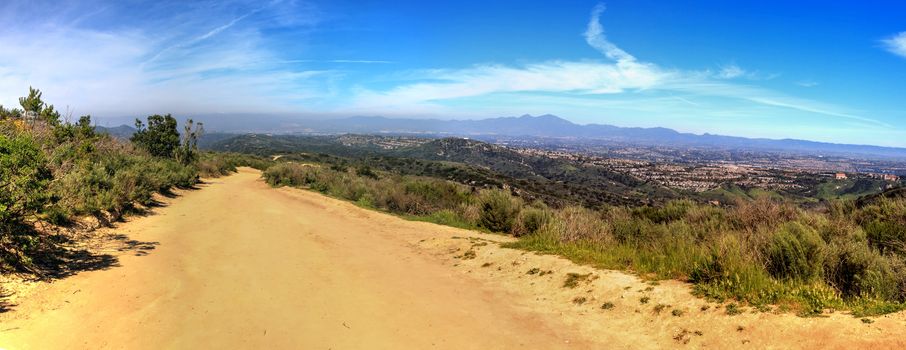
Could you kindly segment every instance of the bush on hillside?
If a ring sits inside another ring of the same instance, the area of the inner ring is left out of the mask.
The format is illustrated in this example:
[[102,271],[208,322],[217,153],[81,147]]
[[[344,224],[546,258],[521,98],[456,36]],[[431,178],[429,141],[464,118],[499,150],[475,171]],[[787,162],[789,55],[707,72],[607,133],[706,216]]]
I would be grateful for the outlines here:
[[536,233],[544,226],[548,224],[552,220],[553,216],[550,210],[545,207],[540,207],[533,206],[527,207],[520,211],[515,221],[512,232],[517,237]]
[[0,225],[5,226],[17,223],[27,217],[40,212],[50,199],[46,192],[47,187],[52,177],[48,168],[43,154],[34,140],[23,134],[11,136],[0,134]]
[[46,167],[44,156],[36,143],[25,134],[9,135],[0,132],[0,269],[5,269],[10,266],[21,270],[30,268],[32,251],[36,249],[40,242],[37,233],[25,225],[24,221],[38,214],[51,200],[46,190],[51,178],[51,173]]
[[570,206],[559,210],[556,214],[555,219],[545,228],[553,233],[563,242],[593,242],[606,245],[613,242],[613,235],[612,228],[608,223],[604,221],[598,213],[592,210],[576,206]]
[[899,299],[899,280],[906,279],[906,276],[896,276],[889,260],[884,258],[881,254],[871,248],[862,241],[841,241],[829,246],[829,252],[825,265],[825,278],[828,283],[841,293],[844,298],[868,297],[886,299]]
[[889,199],[885,198],[863,208],[855,213],[856,220],[860,223],[867,237],[870,244],[884,254],[890,253],[902,255],[906,256],[906,200],[900,199]]
[[481,193],[479,200],[481,210],[479,218],[479,225],[493,232],[502,232],[506,233],[511,232],[517,216],[522,206],[521,200],[512,196],[508,193],[501,190],[486,190]]
[[820,236],[814,229],[796,222],[789,222],[776,232],[771,239],[767,248],[767,269],[775,278],[790,279],[805,281],[811,281],[821,276],[825,253],[825,243]]
[[738,201],[735,206],[729,210],[729,221],[736,229],[749,232],[753,232],[765,228],[774,229],[788,222],[795,220],[799,215],[799,210],[791,204],[770,199],[770,198],[763,197],[751,201],[745,200]]

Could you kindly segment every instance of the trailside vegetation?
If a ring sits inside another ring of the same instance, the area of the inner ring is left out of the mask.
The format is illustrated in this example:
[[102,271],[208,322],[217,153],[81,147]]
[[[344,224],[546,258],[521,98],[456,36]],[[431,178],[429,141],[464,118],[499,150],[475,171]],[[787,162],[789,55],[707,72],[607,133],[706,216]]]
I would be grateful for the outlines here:
[[40,90],[30,88],[28,95],[19,99],[19,108],[0,107],[0,272],[19,271],[41,275],[45,269],[43,262],[53,261],[60,244],[70,239],[58,230],[47,229],[51,226],[68,226],[75,218],[94,217],[102,224],[111,223],[139,205],[151,205],[155,192],[167,192],[176,187],[187,188],[196,184],[200,176],[219,176],[235,170],[236,166],[252,164],[262,167],[263,159],[246,155],[202,153],[197,149],[197,140],[203,130],[203,126],[187,121],[182,135],[178,132],[176,119],[169,115],[154,115],[147,118],[147,124],[137,120],[139,130],[130,142],[115,139],[105,134],[96,133],[90,116],[82,116],[73,122],[43,101]]
[[329,163],[281,162],[267,169],[263,176],[272,186],[294,186],[314,190],[367,207],[386,211],[411,218],[464,228],[512,234],[520,238],[511,247],[564,256],[577,262],[603,268],[628,270],[650,279],[677,279],[692,282],[696,295],[720,301],[731,300],[764,309],[774,307],[804,315],[816,315],[831,310],[848,310],[857,316],[881,314],[906,309],[906,198],[878,198],[865,203],[848,200],[833,201],[821,208],[805,209],[782,199],[765,197],[724,207],[677,199],[660,206],[605,206],[595,210],[573,205],[554,208],[538,201],[529,202],[507,188],[478,188],[440,179],[406,175]]

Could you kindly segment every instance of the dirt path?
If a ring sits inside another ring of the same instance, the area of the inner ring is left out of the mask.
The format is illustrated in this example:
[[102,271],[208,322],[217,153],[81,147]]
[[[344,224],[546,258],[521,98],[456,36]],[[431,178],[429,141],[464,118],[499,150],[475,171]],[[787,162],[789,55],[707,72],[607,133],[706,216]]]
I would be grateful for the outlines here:
[[[255,170],[242,169],[239,174],[213,181],[200,191],[189,191],[152,215],[121,224],[114,232],[142,242],[143,249],[120,256],[119,267],[83,273],[43,286],[0,317],[0,349],[302,348],[307,349],[450,349],[661,348],[665,347],[756,348],[906,348],[906,318],[901,314],[880,318],[870,325],[844,315],[808,319],[763,313],[728,316],[714,305],[703,311],[704,302],[688,295],[688,288],[676,282],[650,286],[629,275],[577,266],[562,259],[499,248],[496,243],[508,238],[399,219],[302,190],[267,188]],[[567,273],[592,274],[573,288],[562,287]],[[615,305],[610,310],[600,308],[605,301]],[[667,304],[660,313],[654,311],[657,304]],[[651,299],[646,305],[638,301],[643,295]],[[682,316],[672,316],[673,309],[683,310]]]

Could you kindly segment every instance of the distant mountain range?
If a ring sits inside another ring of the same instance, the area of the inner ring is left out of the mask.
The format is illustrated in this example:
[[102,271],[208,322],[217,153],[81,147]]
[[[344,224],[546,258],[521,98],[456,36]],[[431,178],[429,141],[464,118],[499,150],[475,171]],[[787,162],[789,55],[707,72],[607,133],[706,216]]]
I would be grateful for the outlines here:
[[110,135],[116,138],[125,139],[130,139],[137,129],[127,125],[121,125],[116,127],[111,127],[95,126],[95,131],[99,133],[105,133]]
[[520,117],[508,117],[474,120],[400,119],[381,117],[357,117],[323,120],[315,120],[305,123],[304,129],[295,131],[313,133],[414,134],[475,137],[490,136],[557,138],[596,140],[633,145],[683,147],[706,147],[760,151],[791,152],[819,155],[870,156],[886,158],[906,159],[906,148],[897,148],[861,145],[838,144],[791,139],[774,139],[750,138],[704,134],[683,133],[667,128],[658,127],[652,128],[624,127],[596,124],[579,125],[553,115],[532,116],[525,115]]
[[266,117],[246,115],[197,116],[196,121],[204,121],[207,130],[228,133],[247,133],[251,132],[285,134],[339,134],[343,133],[472,137],[482,139],[505,137],[527,137],[587,140],[595,140],[608,143],[645,146],[690,147],[701,147],[757,151],[786,152],[815,155],[830,155],[864,157],[906,160],[906,148],[898,148],[862,145],[839,144],[790,139],[774,139],[752,138],[703,134],[682,133],[671,129],[658,127],[654,128],[620,127],[610,125],[592,124],[580,125],[553,115],[510,117],[470,120],[412,119],[377,117],[357,117],[326,119],[308,119],[283,116]]

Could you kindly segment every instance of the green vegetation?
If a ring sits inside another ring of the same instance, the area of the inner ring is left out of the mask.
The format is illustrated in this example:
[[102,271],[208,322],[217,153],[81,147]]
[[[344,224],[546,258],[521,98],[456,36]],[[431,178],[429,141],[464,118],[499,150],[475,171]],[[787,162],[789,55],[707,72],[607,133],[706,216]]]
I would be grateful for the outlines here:
[[15,135],[11,137],[0,137],[0,263],[20,269],[26,268],[31,262],[31,256],[41,242],[39,237],[31,230],[25,228],[24,220],[38,214],[50,199],[47,189],[51,176],[42,153],[33,140],[23,135]]
[[168,116],[149,116],[147,128],[142,127],[129,144],[95,132],[90,116],[82,116],[75,122],[66,121],[52,106],[45,103],[39,90],[30,89],[28,96],[19,99],[21,108],[8,109],[0,106],[0,272],[17,271],[41,275],[54,272],[66,251],[60,247],[71,241],[71,237],[52,227],[69,225],[74,219],[85,216],[95,216],[102,224],[117,220],[138,205],[151,205],[154,192],[166,192],[175,187],[188,188],[197,183],[199,175],[212,176],[225,174],[239,165],[261,165],[264,161],[252,156],[204,153],[197,151],[197,139],[201,134],[201,128],[190,122],[186,124],[186,132],[180,136],[175,118]]
[[437,178],[483,188],[510,186],[527,204],[539,200],[553,206],[571,204],[594,208],[606,205],[636,205],[644,203],[660,203],[681,197],[676,191],[642,181],[630,175],[590,164],[581,159],[559,159],[522,153],[511,149],[479,141],[456,138],[433,139],[352,135],[321,136],[268,135],[252,134],[223,139],[210,145],[214,150],[245,153],[266,156],[281,154],[288,160],[317,163],[325,163],[356,168],[367,167],[374,171],[391,172],[395,174]]
[[[727,315],[737,315],[742,313],[743,312],[737,303],[730,303],[726,305],[725,310]],[[737,329],[738,331],[742,331],[743,329],[740,325]]]
[[169,114],[165,115],[152,115],[147,118],[147,129],[141,119],[136,119],[135,126],[136,130],[131,139],[134,145],[147,151],[150,155],[158,157],[172,157],[179,147],[180,141],[180,135],[177,129],[177,121]]
[[564,288],[576,288],[581,283],[585,282],[590,278],[591,274],[568,273],[563,285]]
[[887,185],[886,181],[878,179],[873,179],[857,178],[859,179],[829,180],[820,184],[817,188],[816,192],[816,197],[822,199],[833,199],[837,198],[850,199],[855,199],[867,195],[878,193]]
[[510,232],[514,227],[515,221],[521,209],[522,205],[521,201],[517,198],[505,192],[497,190],[486,190],[480,197],[479,226],[486,228],[494,232]]

